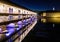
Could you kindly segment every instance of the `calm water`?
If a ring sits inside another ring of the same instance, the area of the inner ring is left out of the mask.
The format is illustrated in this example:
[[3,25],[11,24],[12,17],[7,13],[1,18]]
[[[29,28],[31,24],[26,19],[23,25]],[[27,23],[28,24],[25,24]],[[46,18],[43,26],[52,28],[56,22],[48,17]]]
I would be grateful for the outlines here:
[[34,29],[31,30],[31,31],[22,42],[32,42],[37,41],[35,42],[39,41],[40,42],[49,40],[50,41],[55,40],[53,41],[58,40],[60,40],[60,18],[46,18],[42,20],[40,19],[34,28]]

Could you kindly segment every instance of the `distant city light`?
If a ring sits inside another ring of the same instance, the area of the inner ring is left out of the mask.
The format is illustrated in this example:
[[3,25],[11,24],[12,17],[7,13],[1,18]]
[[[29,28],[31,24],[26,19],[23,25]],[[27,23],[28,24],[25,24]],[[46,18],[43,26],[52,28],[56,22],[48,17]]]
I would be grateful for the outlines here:
[[55,10],[55,7],[53,7],[53,10]]

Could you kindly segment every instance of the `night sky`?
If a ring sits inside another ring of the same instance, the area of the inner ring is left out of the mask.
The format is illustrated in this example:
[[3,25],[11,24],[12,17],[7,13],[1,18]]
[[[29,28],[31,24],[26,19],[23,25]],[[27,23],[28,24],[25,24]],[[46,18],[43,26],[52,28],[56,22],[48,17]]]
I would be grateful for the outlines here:
[[32,10],[36,10],[40,11],[47,10],[52,10],[54,6],[56,10],[60,10],[60,0],[10,0],[13,2],[23,6]]

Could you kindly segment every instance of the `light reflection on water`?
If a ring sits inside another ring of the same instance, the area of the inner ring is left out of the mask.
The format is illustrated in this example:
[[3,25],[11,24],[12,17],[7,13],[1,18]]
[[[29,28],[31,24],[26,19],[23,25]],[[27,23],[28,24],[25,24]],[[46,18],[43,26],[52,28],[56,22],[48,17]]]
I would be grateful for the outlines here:
[[47,18],[41,18],[41,22],[45,23],[49,22],[56,23],[60,23],[60,17],[51,17]]

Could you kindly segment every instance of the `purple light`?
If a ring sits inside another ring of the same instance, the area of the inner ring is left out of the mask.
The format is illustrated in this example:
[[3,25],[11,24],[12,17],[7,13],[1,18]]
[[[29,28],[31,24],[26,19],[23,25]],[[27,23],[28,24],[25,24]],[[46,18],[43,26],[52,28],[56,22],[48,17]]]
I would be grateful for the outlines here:
[[27,19],[25,20],[23,20],[23,25],[27,25],[28,22]]
[[17,23],[18,25],[22,25],[22,21],[18,21]]
[[5,34],[6,36],[10,36],[13,32],[10,32]]
[[14,23],[10,23],[9,25],[8,23],[8,27],[15,27],[15,24]]
[[2,32],[2,28],[0,28],[0,34]]
[[10,29],[8,33],[5,34],[6,36],[10,36],[14,31],[14,29]]
[[20,29],[21,28],[22,28],[23,23],[21,22],[23,21],[18,21],[17,23]]
[[29,20],[27,18],[26,20],[26,24],[28,24]]
[[10,32],[8,33],[4,34],[7,36],[8,36],[12,33]]
[[20,28],[17,28],[18,31]]
[[15,24],[13,23],[11,23],[7,25],[7,28],[8,32],[14,32],[15,31],[14,27],[15,29]]

